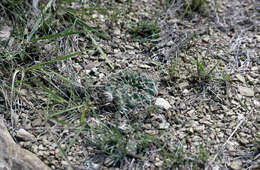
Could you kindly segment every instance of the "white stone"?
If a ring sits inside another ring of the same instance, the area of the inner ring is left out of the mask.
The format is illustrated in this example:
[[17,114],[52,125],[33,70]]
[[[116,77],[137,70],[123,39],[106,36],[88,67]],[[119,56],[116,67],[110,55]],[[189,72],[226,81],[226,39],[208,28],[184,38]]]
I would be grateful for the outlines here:
[[219,170],[221,168],[217,165],[216,165],[211,169],[214,170]]
[[189,85],[189,83],[187,82],[183,82],[179,84],[179,88],[182,89],[184,89],[188,87]]
[[157,98],[155,102],[155,106],[166,109],[167,110],[172,107],[171,106],[169,103],[169,102],[162,98]]
[[189,92],[189,90],[185,89],[183,90],[183,94],[188,94]]
[[241,86],[238,86],[238,91],[239,91],[241,95],[245,96],[250,97],[254,96],[254,90],[250,88]]
[[243,75],[239,74],[237,74],[236,77],[240,82],[245,83],[246,83],[245,78]]
[[234,170],[238,170],[241,169],[242,163],[242,162],[238,160],[234,160],[236,161],[231,162],[230,167],[231,168]]
[[256,107],[260,108],[260,102],[258,100],[254,99],[253,102]]
[[170,125],[169,123],[164,120],[163,122],[159,124],[159,129],[168,129]]
[[152,68],[148,65],[144,64],[140,64],[139,67],[143,69],[149,69]]
[[121,35],[121,33],[120,29],[115,29],[114,32],[115,35]]

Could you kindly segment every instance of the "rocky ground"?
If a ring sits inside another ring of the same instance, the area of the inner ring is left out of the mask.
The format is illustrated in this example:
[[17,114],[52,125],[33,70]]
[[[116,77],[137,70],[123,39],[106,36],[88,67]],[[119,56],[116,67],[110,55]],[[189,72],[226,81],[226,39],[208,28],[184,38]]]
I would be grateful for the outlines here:
[[[190,9],[182,0],[170,1],[142,0],[138,1],[74,2],[66,6],[72,10],[58,11],[59,2],[53,3],[52,12],[62,16],[69,17],[68,13],[73,14],[73,10],[84,11],[86,16],[71,21],[77,29],[82,20],[94,28],[101,30],[107,38],[103,38],[93,31],[89,35],[82,32],[65,36],[56,36],[54,40],[46,36],[51,24],[62,21],[52,20],[45,28],[41,27],[38,31],[39,37],[45,37],[26,44],[16,44],[17,39],[13,39],[5,49],[1,47],[2,62],[0,103],[2,116],[12,136],[21,147],[34,153],[47,165],[52,169],[220,169],[258,169],[260,165],[260,58],[260,39],[259,28],[260,4],[258,0],[228,1],[210,1],[197,9]],[[12,17],[8,23],[2,17],[1,22],[7,25],[1,32],[14,29]],[[11,53],[24,46],[30,46],[25,51],[26,55]],[[33,26],[28,22],[26,26],[28,33],[24,36],[29,36]],[[57,24],[57,30],[62,31],[67,27]],[[20,57],[20,59],[7,59],[7,49],[11,57]],[[65,56],[72,52],[74,57]],[[13,91],[13,85],[17,88],[16,92]],[[73,53],[83,51],[77,55]],[[46,20],[51,16],[46,15]],[[39,6],[47,5],[43,3]]]

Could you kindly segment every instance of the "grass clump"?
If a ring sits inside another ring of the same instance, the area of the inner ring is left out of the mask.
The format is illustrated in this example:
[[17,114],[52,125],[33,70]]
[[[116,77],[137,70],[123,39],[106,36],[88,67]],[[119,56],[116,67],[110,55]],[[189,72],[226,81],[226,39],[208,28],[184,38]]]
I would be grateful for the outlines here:
[[127,149],[126,148],[128,139],[127,141],[127,139],[119,129],[115,127],[110,128],[103,124],[103,128],[96,128],[94,134],[98,135],[97,136],[97,138],[91,141],[92,145],[96,146],[101,152],[109,156],[113,159],[113,161],[114,167],[116,163],[125,157],[126,157],[127,153]]
[[207,69],[206,66],[205,62],[202,60],[201,62],[197,57],[197,60],[193,60],[193,62],[196,66],[197,72],[197,77],[199,81],[202,81],[207,82],[211,80],[212,80],[212,73],[216,68],[218,66],[219,62],[216,63],[211,69]]
[[186,9],[185,8],[186,13],[196,12],[201,11],[203,6],[206,6],[204,5],[210,2],[207,0],[184,0],[185,7]]
[[203,166],[208,160],[209,158],[209,155],[207,151],[204,147],[200,145],[198,149],[198,159]]
[[218,64],[217,62],[209,71],[205,71],[207,70],[205,68],[199,60],[196,61],[197,71],[198,75],[201,80],[207,80],[205,81],[210,80],[211,80],[212,76],[212,73],[216,68]]
[[168,69],[168,73],[170,80],[174,80],[179,77],[179,74],[178,61],[172,60],[171,61],[170,65]]
[[150,40],[159,38],[160,28],[155,24],[151,23],[147,21],[143,21],[135,25],[131,25],[128,31],[132,36],[135,39],[140,39],[140,40],[145,42]]
[[163,7],[163,9],[166,9],[172,4],[173,0],[160,0],[159,2],[161,7]]
[[209,155],[206,149],[200,145],[196,150],[196,154],[187,153],[183,147],[183,145],[182,144],[178,145],[175,145],[170,147],[171,149],[167,148],[169,147],[161,148],[163,159],[164,157],[164,168],[169,169],[178,168],[182,169],[183,167],[187,167],[187,165],[192,165],[193,168],[191,169],[202,169],[206,168],[204,167],[207,162],[209,158]]
[[174,151],[172,152],[167,151],[166,149],[162,149],[162,152],[164,156],[165,156],[168,161],[165,162],[165,165],[167,168],[172,167],[177,167],[185,163],[185,153],[182,145],[178,146],[174,146]]

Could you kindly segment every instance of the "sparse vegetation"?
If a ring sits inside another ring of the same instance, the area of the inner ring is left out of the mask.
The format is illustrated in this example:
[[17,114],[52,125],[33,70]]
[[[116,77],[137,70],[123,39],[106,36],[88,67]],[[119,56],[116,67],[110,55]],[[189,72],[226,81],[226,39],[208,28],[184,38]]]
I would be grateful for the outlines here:
[[209,69],[209,70],[208,72],[206,67],[205,69],[205,64],[197,59],[197,60],[193,62],[196,64],[197,72],[197,76],[200,81],[210,81],[212,78],[212,73],[216,68],[218,64],[217,62],[213,67]]
[[[21,1],[3,0],[0,5],[0,111],[11,132],[23,127],[37,137],[37,141],[25,143],[27,149],[33,152],[55,169],[74,168],[75,163],[86,168],[151,169],[182,169],[201,169],[211,163],[210,158],[216,154],[227,140],[238,149],[248,152],[252,146],[260,148],[259,135],[252,141],[258,128],[256,120],[259,103],[259,76],[258,72],[259,64],[257,55],[259,51],[256,45],[259,40],[255,33],[257,29],[252,6],[248,1],[241,3],[237,1],[236,8],[245,9],[244,13],[225,13],[227,9],[232,11],[232,2],[222,2],[217,4],[221,8],[221,13],[216,9],[207,16],[198,15],[207,7],[213,8],[211,0],[183,0],[177,1],[167,0],[135,1],[109,0],[101,1],[51,0],[39,2],[39,13],[36,13],[28,0]],[[167,109],[154,102],[159,98],[163,98],[171,107]],[[221,166],[227,164],[220,153],[214,161]],[[244,127],[234,127],[241,118],[245,119]],[[239,24],[225,19],[239,16]],[[154,51],[158,52],[157,58],[152,58]],[[194,54],[201,54],[208,48],[206,56]],[[210,94],[217,96],[219,100],[212,99]],[[203,86],[203,90],[198,90],[198,85]],[[239,91],[238,86],[247,87]],[[159,56],[166,63],[159,62]],[[39,145],[44,152],[38,152]],[[234,155],[225,155],[233,159]],[[187,21],[187,14],[192,19]],[[230,147],[231,152],[238,152]],[[228,136],[236,131],[236,135]],[[50,154],[45,154],[50,150]]]
[[129,32],[132,36],[134,39],[138,39],[145,42],[154,39],[159,38],[160,29],[156,25],[156,24],[151,23],[147,21],[143,21],[138,23],[135,25],[136,24],[132,24],[129,28]]
[[185,13],[195,12],[197,11],[201,11],[202,7],[206,5],[206,4],[210,2],[207,0],[184,0],[185,8]]
[[171,63],[168,69],[168,72],[170,80],[174,80],[179,77],[179,73],[180,75],[178,65],[178,61],[174,61],[172,58]]

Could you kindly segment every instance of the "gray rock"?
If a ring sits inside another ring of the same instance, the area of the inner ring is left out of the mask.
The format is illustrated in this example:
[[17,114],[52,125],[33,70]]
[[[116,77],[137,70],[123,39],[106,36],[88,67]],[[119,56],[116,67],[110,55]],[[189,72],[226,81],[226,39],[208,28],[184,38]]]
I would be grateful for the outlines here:
[[29,151],[26,150],[22,148],[17,144],[14,142],[5,125],[4,126],[4,122],[1,118],[0,121],[0,169],[15,170],[37,170],[35,169],[44,170],[50,170],[50,168],[45,165],[38,157]]
[[20,129],[16,132],[16,134],[17,132],[16,137],[18,137],[25,141],[33,141],[37,139],[31,134],[24,129]]

